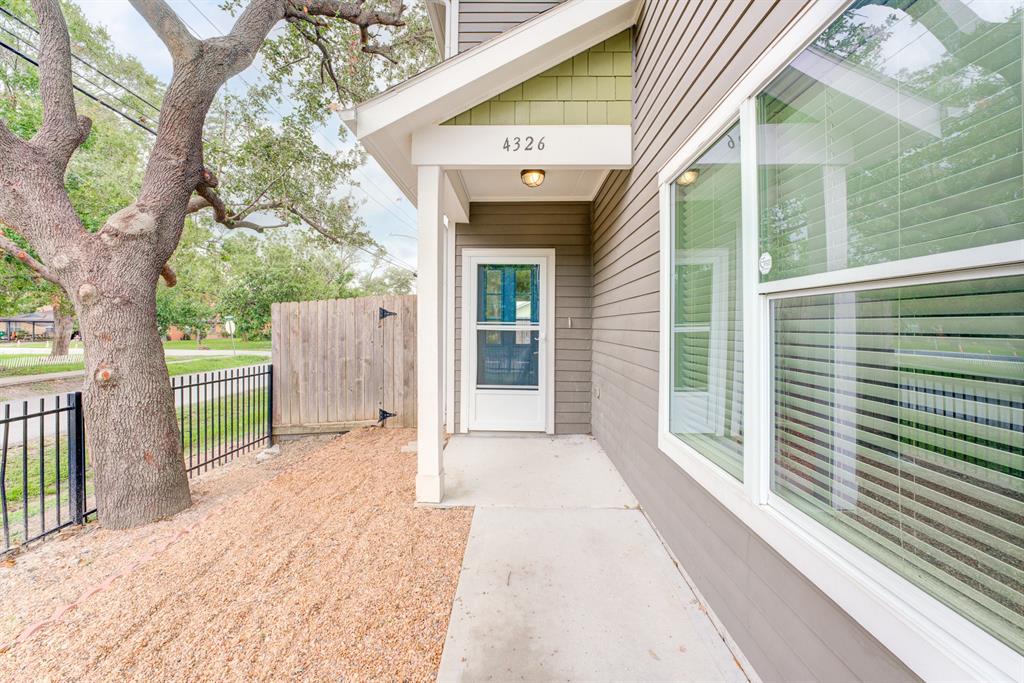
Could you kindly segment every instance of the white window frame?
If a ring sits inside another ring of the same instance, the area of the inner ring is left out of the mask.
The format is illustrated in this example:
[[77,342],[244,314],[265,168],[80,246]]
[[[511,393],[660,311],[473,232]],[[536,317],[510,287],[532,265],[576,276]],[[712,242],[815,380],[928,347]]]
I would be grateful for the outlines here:
[[[758,270],[758,231],[756,95],[846,8],[849,0],[819,0],[808,7],[763,54],[709,114],[659,172],[660,268],[659,396],[658,443],[663,452],[924,680],[1024,681],[1024,657],[946,605],[770,491],[772,358],[770,314],[771,300],[784,297],[971,279],[1024,273],[1024,240],[762,283]],[[744,389],[744,480],[737,480],[670,432],[673,246],[673,186],[675,179],[735,123],[740,120],[741,166]]]

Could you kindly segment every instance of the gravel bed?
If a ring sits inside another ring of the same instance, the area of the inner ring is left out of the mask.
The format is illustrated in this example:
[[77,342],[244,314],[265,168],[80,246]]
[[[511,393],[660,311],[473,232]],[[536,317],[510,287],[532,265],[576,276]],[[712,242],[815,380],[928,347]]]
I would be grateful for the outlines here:
[[[196,505],[171,519],[128,532],[106,531],[95,524],[39,545],[0,565],[0,650],[0,680],[123,680],[198,681],[313,680],[350,681],[393,680],[426,681],[435,679],[473,511],[414,507],[416,456],[400,449],[416,437],[413,429],[363,429],[336,439],[290,443],[279,457],[258,465],[250,455],[192,482]],[[28,629],[70,605],[76,605],[26,638]]]

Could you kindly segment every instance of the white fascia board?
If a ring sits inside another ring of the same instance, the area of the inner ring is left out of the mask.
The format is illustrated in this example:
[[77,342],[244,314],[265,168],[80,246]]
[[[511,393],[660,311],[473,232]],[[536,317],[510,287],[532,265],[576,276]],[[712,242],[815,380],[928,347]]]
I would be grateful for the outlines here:
[[381,166],[407,199],[415,206],[417,205],[416,189],[417,185],[417,175],[416,168],[410,162],[409,146],[407,137],[404,145],[389,136],[376,136],[361,141],[364,148]]
[[469,223],[470,199],[460,174],[455,169],[445,173],[444,209],[451,223]]
[[570,0],[466,52],[456,56],[356,107],[353,130],[360,140],[395,124],[407,131],[446,120],[561,62],[632,25],[636,15],[638,0]]
[[522,168],[629,168],[632,163],[631,125],[496,125],[462,126],[426,126],[412,135],[411,160],[412,165],[435,165],[460,168],[511,167]]
[[446,56],[446,30],[448,6],[446,0],[426,0],[425,7],[432,29],[439,54],[443,60]]

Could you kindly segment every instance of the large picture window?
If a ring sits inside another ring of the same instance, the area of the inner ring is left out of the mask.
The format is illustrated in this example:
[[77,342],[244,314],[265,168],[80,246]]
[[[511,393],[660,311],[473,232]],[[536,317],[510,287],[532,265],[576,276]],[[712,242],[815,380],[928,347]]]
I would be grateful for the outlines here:
[[823,31],[827,7],[793,37],[782,36],[787,53],[757,62],[659,173],[662,191],[660,448],[855,617],[927,677],[960,677],[985,680],[1018,679],[1024,665],[1024,70],[1024,0],[903,0],[897,3],[855,2]]
[[1004,242],[1024,236],[1024,134],[1022,118],[1020,2],[967,2],[977,21],[959,27],[945,12],[939,0],[900,2],[901,10],[869,3],[845,13],[773,80],[757,98],[760,194],[760,252],[770,257],[771,266],[761,280],[776,280]]
[[740,251],[741,211],[739,128],[737,123],[674,181],[672,361],[673,365],[670,422],[672,433],[736,478],[742,478],[743,426],[742,403],[742,300]]
[[775,299],[772,306],[774,357],[772,392],[774,396],[772,491],[1018,649],[1024,650],[1024,435],[1024,276],[1018,276]]

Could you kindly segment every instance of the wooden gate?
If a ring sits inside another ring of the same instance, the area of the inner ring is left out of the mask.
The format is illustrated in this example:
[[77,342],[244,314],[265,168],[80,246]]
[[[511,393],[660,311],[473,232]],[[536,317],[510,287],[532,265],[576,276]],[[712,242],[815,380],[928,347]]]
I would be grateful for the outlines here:
[[383,411],[393,414],[385,423],[390,426],[416,427],[416,296],[386,295],[338,300],[274,304],[272,308],[273,398],[273,427],[275,436],[335,433],[378,423]]

